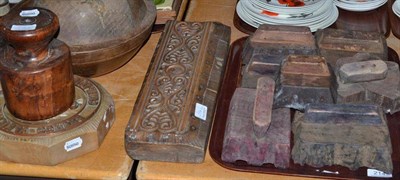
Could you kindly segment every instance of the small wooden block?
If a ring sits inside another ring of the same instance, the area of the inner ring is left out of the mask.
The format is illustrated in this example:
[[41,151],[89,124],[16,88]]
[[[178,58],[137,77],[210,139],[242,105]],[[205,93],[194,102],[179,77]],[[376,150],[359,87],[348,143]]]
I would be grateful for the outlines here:
[[327,62],[335,68],[337,59],[344,57],[350,57],[357,53],[363,52],[372,54],[377,56],[383,60],[387,60],[387,47],[386,40],[384,36],[378,32],[366,32],[336,29],[326,28],[328,29],[318,30],[315,35],[318,47],[321,55],[326,58]]
[[290,54],[311,55],[317,55],[317,47],[315,43],[314,37],[308,27],[289,26],[279,25],[267,25],[265,24],[260,26],[254,34],[248,38],[244,46],[244,49],[242,55],[242,63],[246,65],[242,72],[243,77],[241,83],[241,87],[256,88],[257,80],[260,76],[268,76],[274,79],[277,78],[282,61]]
[[267,163],[272,163],[276,167],[281,168],[285,168],[289,167],[290,159],[290,109],[286,108],[281,108],[273,110],[269,129],[263,137],[257,137],[254,132],[253,117],[254,101],[256,97],[256,90],[247,88],[237,88],[231,100],[225,132],[223,147],[221,157],[223,161],[233,163],[239,160],[245,161],[250,165],[260,166]]
[[354,170],[364,166],[386,172],[391,173],[393,169],[392,158],[391,160],[392,149],[386,117],[382,110],[379,106],[371,105],[333,104],[310,104],[306,106],[304,114],[297,112],[292,127],[294,139],[294,143],[292,151],[292,158],[295,163],[302,165],[306,164],[318,168],[325,166],[338,165],[344,166]]
[[257,85],[257,81],[259,77],[266,76],[267,76],[275,80],[277,79],[281,65],[282,61],[286,58],[287,55],[274,55],[260,54],[256,54],[258,55],[254,55],[253,59],[246,66],[242,72],[241,88],[242,87],[247,88],[251,88],[255,89]]
[[287,59],[283,64],[281,69],[281,73],[280,82],[284,85],[300,86],[319,87],[330,87],[331,75],[328,67],[323,57],[319,56],[290,55],[289,55]]
[[277,46],[283,46],[287,48],[292,48],[305,47],[314,48],[315,46],[314,37],[308,27],[296,26],[279,25],[275,25],[262,24],[258,28],[254,34],[250,38],[250,43],[254,46],[268,47],[272,47],[277,48]]
[[272,110],[274,94],[275,86],[275,81],[272,79],[268,77],[262,77],[258,79],[258,80],[256,92],[256,95],[254,103],[253,118],[253,126],[255,135],[259,138],[263,137],[266,133],[270,125],[271,121]]
[[372,60],[368,61],[365,61],[349,63],[342,65],[339,69],[339,74],[340,78],[343,83],[353,83],[360,82],[377,80],[384,79],[388,70],[388,68],[385,62],[381,60]]
[[255,73],[263,75],[269,75],[272,77],[279,72],[281,63],[285,59],[286,55],[272,55],[260,54],[254,56],[252,62],[251,60],[247,67],[247,72],[250,73]]
[[129,156],[137,160],[143,160],[199,163],[203,162],[214,113],[217,95],[221,82],[228,53],[230,38],[230,28],[219,23],[211,22],[187,22],[169,21],[165,27],[150,65],[134,108],[125,132],[125,147]]
[[[399,66],[394,62],[377,60],[369,54],[358,54],[352,57],[341,58],[337,62],[336,71],[336,78],[335,89],[333,93],[335,101],[340,104],[347,103],[359,103],[363,104],[368,103],[372,103],[381,106],[385,112],[390,113],[394,113],[400,111],[400,89],[398,88],[400,85],[400,77]],[[344,65],[349,64],[371,62],[377,61],[385,63],[387,70],[383,79],[378,79],[366,81],[359,81],[366,78],[370,78],[371,76],[362,77],[362,75],[356,75],[357,82],[351,82],[342,79],[343,75],[341,75],[341,69]]]

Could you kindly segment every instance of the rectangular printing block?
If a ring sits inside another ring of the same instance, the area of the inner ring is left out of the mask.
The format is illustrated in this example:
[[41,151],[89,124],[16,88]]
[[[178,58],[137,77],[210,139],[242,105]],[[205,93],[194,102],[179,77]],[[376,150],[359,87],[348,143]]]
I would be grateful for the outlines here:
[[137,160],[201,163],[204,159],[210,130],[213,119],[217,95],[221,82],[229,47],[230,37],[230,28],[219,23],[209,22],[200,23],[196,22],[185,22],[169,21],[166,25],[150,65],[125,132],[125,145],[128,155]]
[[289,54],[309,55],[313,55],[317,54],[317,47],[315,43],[314,37],[308,27],[302,27],[278,25],[268,25],[264,24],[259,27],[254,34],[249,37],[244,46],[243,55],[243,62],[246,66],[243,70],[242,87],[255,88],[257,82],[257,78],[261,76],[268,76],[274,79],[276,79],[278,73],[282,62]]
[[283,64],[281,68],[281,74],[280,81],[282,84],[296,86],[324,87],[330,87],[331,81],[331,75],[327,64],[324,58],[320,56],[291,55],[289,55],[286,60]]
[[310,55],[312,56],[304,55],[289,55],[282,65],[280,75],[277,81],[276,90],[274,101],[274,107],[284,107],[293,108],[299,110],[303,110],[306,104],[311,103],[333,103],[333,96],[331,91],[332,87],[332,76],[325,59],[320,56]]
[[339,58],[346,57],[350,57],[358,53],[368,53],[376,56],[383,60],[387,60],[388,55],[387,54],[388,52],[386,40],[384,36],[378,32],[367,32],[346,30],[336,29],[332,29],[329,28],[325,29],[316,31],[316,39],[318,48],[321,55],[326,58],[327,62],[332,66],[336,66],[336,62]]
[[339,165],[347,167],[352,170],[356,170],[360,167],[366,167],[380,170],[387,173],[391,173],[393,169],[391,156],[392,152],[390,137],[385,115],[380,107],[375,105],[334,104],[308,104],[304,113],[296,113],[292,128],[294,139],[294,143],[292,151],[292,158],[295,163],[302,165],[306,164],[311,166],[320,168],[324,166]]
[[285,168],[289,167],[290,157],[290,109],[286,108],[281,108],[272,110],[271,122],[269,127],[264,136],[258,137],[255,132],[253,122],[253,115],[254,103],[256,96],[256,90],[248,88],[237,88],[231,100],[229,113],[226,126],[221,159],[226,162],[234,163],[239,160],[245,161],[250,165],[260,166],[267,163],[270,163],[279,168]]
[[[355,56],[342,58],[337,61],[336,71],[336,81],[333,93],[335,101],[340,104],[347,103],[373,104],[381,106],[384,112],[393,114],[394,113],[400,111],[400,89],[398,88],[400,85],[400,73],[398,64],[394,62],[378,60],[369,54],[356,54]],[[352,65],[356,64],[356,67],[363,66],[362,70],[355,70],[355,68],[349,68],[347,71],[342,69],[348,65]],[[372,68],[367,65],[366,63],[372,64]]]

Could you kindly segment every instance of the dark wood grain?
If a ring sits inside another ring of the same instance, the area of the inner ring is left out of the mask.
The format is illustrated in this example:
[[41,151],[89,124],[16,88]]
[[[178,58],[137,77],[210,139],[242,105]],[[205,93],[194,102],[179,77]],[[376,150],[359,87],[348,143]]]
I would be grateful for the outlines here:
[[[222,146],[228,112],[229,104],[235,89],[232,87],[237,87],[240,82],[240,71],[242,66],[241,61],[241,53],[243,49],[243,44],[246,38],[241,38],[233,43],[231,47],[224,78],[222,83],[221,90],[222,93],[218,96],[218,102],[212,132],[210,139],[209,153],[213,160],[218,164],[226,168],[237,171],[260,173],[274,174],[292,176],[313,177],[339,179],[376,179],[366,177],[367,172],[367,168],[363,167],[355,171],[351,171],[347,168],[340,166],[325,166],[321,168],[313,168],[309,166],[301,166],[296,164],[295,165],[291,159],[289,168],[285,169],[276,168],[270,164],[265,164],[262,166],[252,166],[245,163],[227,163],[221,160]],[[392,115],[387,116],[388,123],[391,139],[393,152],[392,156],[393,166],[393,179],[397,179],[400,178],[400,139],[398,138],[400,134],[400,124],[398,120],[400,117],[400,112]],[[334,174],[322,173],[322,170],[326,170],[334,172],[338,171],[340,174]],[[389,54],[389,57],[397,57],[397,59],[388,59],[394,61],[398,61],[398,56],[391,54]],[[395,52],[389,49],[389,53],[395,53]]]
[[[56,40],[52,40],[59,27],[58,19],[54,13],[44,9],[39,9],[40,13],[37,17],[20,17],[17,10],[5,16],[0,26],[2,36],[9,45],[1,49],[2,57],[0,60],[1,70],[1,82],[7,107],[12,114],[21,119],[34,121],[49,118],[67,110],[73,102],[74,96],[74,84],[69,49],[63,42]],[[12,30],[12,26],[17,25],[31,25],[33,22],[37,25],[36,30],[18,31]]]

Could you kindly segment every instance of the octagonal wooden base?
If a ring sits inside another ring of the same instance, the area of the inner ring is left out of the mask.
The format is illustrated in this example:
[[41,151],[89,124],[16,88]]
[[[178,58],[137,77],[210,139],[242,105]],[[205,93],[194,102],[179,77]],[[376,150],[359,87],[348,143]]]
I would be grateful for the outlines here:
[[35,122],[22,120],[15,117],[7,110],[2,92],[0,94],[0,160],[31,164],[50,165],[55,165],[66,161],[98,149],[114,121],[114,103],[111,96],[108,92],[97,83],[85,78],[74,76],[75,86],[75,100],[72,106],[66,111],[55,117]]

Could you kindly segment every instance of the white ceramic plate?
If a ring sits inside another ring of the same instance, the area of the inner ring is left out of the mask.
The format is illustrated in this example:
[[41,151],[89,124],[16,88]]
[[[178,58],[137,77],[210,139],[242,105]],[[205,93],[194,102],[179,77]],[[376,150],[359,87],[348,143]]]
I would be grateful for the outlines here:
[[333,0],[333,1],[337,7],[338,7],[345,10],[359,12],[368,11],[376,9],[383,5],[387,2],[387,0],[383,0],[373,1],[370,3],[366,3],[354,4],[346,3],[341,0],[342,1],[337,0]]
[[322,29],[328,27],[335,22],[338,16],[338,10],[336,6],[330,0],[326,0],[322,7],[317,10],[320,11],[319,15],[314,16],[311,18],[302,19],[294,18],[285,18],[281,19],[273,18],[260,14],[259,10],[253,6],[252,1],[242,0],[238,2],[236,9],[239,17],[246,23],[253,27],[258,28],[258,26],[262,24],[283,25],[306,26],[308,26],[312,32],[314,32],[319,29]]
[[394,13],[395,14],[399,17],[400,17],[400,0],[398,0],[394,2],[392,6],[392,10]]

